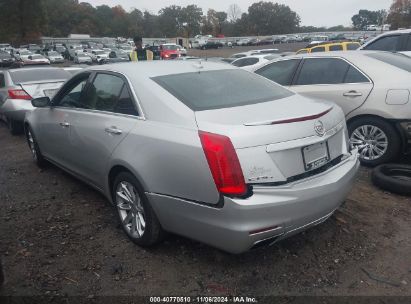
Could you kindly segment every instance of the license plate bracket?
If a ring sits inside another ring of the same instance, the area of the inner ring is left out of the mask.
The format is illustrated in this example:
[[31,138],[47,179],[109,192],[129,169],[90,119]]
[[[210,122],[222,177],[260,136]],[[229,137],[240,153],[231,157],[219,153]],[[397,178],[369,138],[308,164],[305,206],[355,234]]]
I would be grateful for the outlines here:
[[324,142],[317,143],[312,145],[306,146],[302,148],[302,156],[304,164],[305,171],[311,171],[319,168],[327,164],[330,160],[330,156],[328,144],[328,141],[322,141]]

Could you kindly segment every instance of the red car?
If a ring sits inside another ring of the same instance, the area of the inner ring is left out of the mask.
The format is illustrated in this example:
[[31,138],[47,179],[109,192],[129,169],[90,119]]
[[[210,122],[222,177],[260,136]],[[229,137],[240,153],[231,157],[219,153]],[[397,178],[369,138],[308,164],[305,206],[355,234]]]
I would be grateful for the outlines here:
[[175,59],[179,57],[180,57],[180,53],[178,45],[174,44],[163,44],[161,45],[160,46],[160,56],[162,60],[168,60]]

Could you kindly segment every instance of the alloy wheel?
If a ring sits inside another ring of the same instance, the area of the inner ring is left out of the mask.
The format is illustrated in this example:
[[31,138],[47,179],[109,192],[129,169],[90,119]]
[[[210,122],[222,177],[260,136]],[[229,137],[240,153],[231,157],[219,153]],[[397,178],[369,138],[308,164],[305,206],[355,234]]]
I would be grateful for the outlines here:
[[142,202],[141,198],[138,193],[134,186],[130,183],[126,181],[121,181],[118,185],[116,191],[116,203],[117,209],[119,213],[122,225],[132,238],[141,238],[144,234],[146,228],[146,224],[145,211]]
[[361,158],[365,160],[370,161],[376,160],[380,158],[387,152],[388,146],[388,138],[384,131],[376,126],[372,125],[362,125],[355,129],[352,133],[350,140],[351,148],[358,148],[359,153]]

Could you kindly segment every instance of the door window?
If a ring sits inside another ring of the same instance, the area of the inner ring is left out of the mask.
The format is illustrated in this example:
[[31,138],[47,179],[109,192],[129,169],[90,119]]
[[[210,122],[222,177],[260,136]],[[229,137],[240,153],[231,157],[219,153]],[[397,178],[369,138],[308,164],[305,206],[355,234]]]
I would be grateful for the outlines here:
[[114,109],[114,112],[122,114],[137,116],[138,116],[138,113],[135,108],[133,100],[126,85],[124,85],[119,99]]
[[102,111],[106,111],[113,112],[116,104],[118,100],[124,85],[124,81],[119,77],[113,75],[98,73],[94,80],[90,85],[85,95],[84,102],[86,108],[98,110]]
[[394,36],[389,36],[383,37],[377,40],[366,47],[363,49],[368,50],[372,50],[391,51],[396,51],[397,49],[398,44],[400,40],[400,36],[398,35],[392,35]]
[[0,88],[6,87],[5,86],[5,79],[4,74],[0,73]]
[[280,61],[267,65],[260,69],[256,71],[256,73],[271,80],[284,86],[288,86],[291,85],[292,79],[300,61],[299,59],[294,59],[290,60],[284,60]]
[[325,47],[316,47],[311,49],[311,53],[320,52],[325,52]]
[[352,66],[350,66],[345,77],[344,83],[367,83],[370,81],[364,75],[355,68]]
[[55,102],[53,101],[56,105],[61,107],[76,108],[84,108],[84,107],[81,101],[84,89],[87,83],[90,74],[83,74],[85,75],[80,75],[74,79],[74,80],[67,84],[66,88],[62,89],[63,94],[60,100],[58,95]]
[[405,51],[411,51],[411,34],[409,35],[408,36],[408,40]]
[[341,51],[343,50],[343,46],[341,45],[330,45],[329,48],[330,51]]
[[347,72],[350,66],[347,62],[340,59],[332,58],[311,58],[309,59],[305,59],[297,80],[295,84],[298,85],[305,85],[328,84],[335,84],[344,83],[344,79]]

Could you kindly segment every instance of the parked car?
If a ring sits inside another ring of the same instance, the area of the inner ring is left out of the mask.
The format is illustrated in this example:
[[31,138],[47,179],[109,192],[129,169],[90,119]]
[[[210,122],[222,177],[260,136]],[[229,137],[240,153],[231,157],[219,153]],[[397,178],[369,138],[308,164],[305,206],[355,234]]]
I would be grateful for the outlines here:
[[111,51],[109,54],[109,58],[102,61],[100,62],[103,63],[113,63],[122,62],[126,62],[130,61],[129,54],[126,53],[122,51]]
[[68,58],[66,58],[73,61],[77,53],[82,52],[84,50],[82,46],[80,45],[69,45],[67,49],[68,53]]
[[14,50],[13,51],[13,56],[14,56],[16,60],[21,61],[28,58],[31,54],[32,55],[34,54],[26,49],[16,49]]
[[182,46],[178,45],[179,50],[180,54],[180,56],[187,56],[187,50]]
[[15,59],[8,53],[4,51],[0,51],[0,67],[9,67],[15,63]]
[[335,102],[343,109],[346,116],[350,136],[351,146],[359,148],[362,164],[373,166],[395,160],[401,152],[411,151],[411,102],[410,98],[411,84],[411,59],[404,55],[384,52],[367,51],[353,52],[337,52],[302,54],[282,58],[255,68],[256,73],[291,89],[307,97],[331,100]]
[[34,160],[40,165],[48,160],[88,183],[103,193],[116,209],[121,226],[130,239],[140,246],[150,246],[161,241],[163,230],[182,235],[233,253],[240,253],[254,247],[273,243],[316,225],[328,219],[345,199],[354,181],[359,165],[357,152],[349,149],[345,122],[342,110],[333,103],[307,99],[257,75],[223,64],[204,62],[198,64],[188,61],[164,63],[157,61],[148,65],[127,63],[96,67],[77,74],[64,85],[53,99],[41,98],[32,101],[36,109],[27,115],[25,123],[26,136]]
[[374,50],[395,52],[399,52],[411,57],[411,29],[408,30],[401,30],[389,32],[382,34],[371,40],[365,43],[359,50]]
[[9,49],[11,48],[11,45],[8,43],[0,43],[0,50],[6,51],[4,50]]
[[36,54],[40,54],[41,50],[41,47],[39,45],[35,44],[30,44],[28,45],[27,46],[27,50],[28,50],[33,53]]
[[203,44],[201,47],[202,50],[211,49],[215,49],[222,48],[223,46],[223,44],[221,42],[217,41],[213,41],[209,40],[209,41],[206,42],[208,43]]
[[320,43],[314,46],[310,46],[306,48],[298,50],[296,53],[298,54],[311,53],[321,52],[340,51],[348,51],[360,49],[361,45],[359,42],[343,41],[345,42],[335,42],[327,43],[329,42],[321,43]]
[[95,62],[99,63],[103,62],[109,58],[108,54],[106,51],[97,49],[94,49],[90,51],[88,50],[87,54],[90,55],[90,56],[94,63]]
[[249,56],[242,58],[237,59],[230,63],[234,66],[239,67],[240,67],[246,70],[253,71],[255,67],[270,61],[277,58],[281,56],[282,55],[276,54],[258,54],[250,56]]
[[79,64],[92,64],[93,60],[92,59],[88,53],[82,52],[81,51],[76,53],[74,59],[74,63]]
[[251,39],[247,38],[244,38],[239,40],[235,43],[239,46],[247,46],[250,42]]
[[22,66],[33,65],[49,65],[50,63],[49,59],[48,59],[42,55],[38,54],[31,54],[33,55],[29,55],[26,57],[21,57],[21,59],[20,63]]
[[59,53],[60,54],[64,57],[64,55],[67,49],[64,46],[60,45],[55,45],[53,48],[53,50]]
[[169,43],[165,44],[160,45],[160,57],[162,60],[166,60],[175,59],[179,57],[180,57],[179,46],[175,44]]
[[147,48],[153,52],[153,59],[156,60],[160,60],[161,58],[160,46],[156,45],[152,45]]
[[23,68],[4,70],[0,70],[0,117],[7,122],[10,130],[12,134],[17,134],[22,130],[23,122],[26,112],[31,111],[33,107],[30,102],[32,98],[46,96],[53,97],[56,92],[65,81],[72,76],[71,74],[59,68],[47,67],[33,67],[29,68]]
[[49,63],[64,63],[64,59],[62,55],[56,51],[47,51],[45,54],[46,58],[51,62]]

